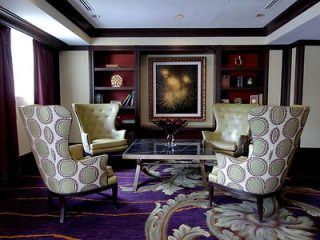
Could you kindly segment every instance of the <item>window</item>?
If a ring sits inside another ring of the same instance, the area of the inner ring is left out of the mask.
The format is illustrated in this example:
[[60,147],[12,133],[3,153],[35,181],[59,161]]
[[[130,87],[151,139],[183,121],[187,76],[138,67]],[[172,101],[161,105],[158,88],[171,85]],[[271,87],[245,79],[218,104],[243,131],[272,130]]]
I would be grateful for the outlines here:
[[33,39],[29,36],[11,28],[11,46],[13,66],[14,83],[16,100],[17,100],[17,105],[28,104],[34,104],[34,68]]

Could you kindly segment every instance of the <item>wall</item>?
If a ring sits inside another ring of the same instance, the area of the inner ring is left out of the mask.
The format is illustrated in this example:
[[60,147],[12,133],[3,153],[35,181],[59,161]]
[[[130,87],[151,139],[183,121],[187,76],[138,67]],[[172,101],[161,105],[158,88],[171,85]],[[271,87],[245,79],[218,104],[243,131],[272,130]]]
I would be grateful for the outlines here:
[[81,141],[79,129],[75,116],[72,110],[72,103],[89,103],[90,101],[89,94],[90,96],[90,89],[89,66],[89,56],[88,51],[62,51],[59,56],[60,62],[60,82],[61,104],[71,110],[73,115],[73,119],[71,128],[70,143],[80,143]]
[[[215,85],[214,66],[214,56],[207,54],[203,54],[199,55],[183,55],[186,56],[202,56],[206,57],[206,116],[206,122],[190,122],[187,127],[197,127],[199,126],[212,127],[213,123],[213,113],[211,109],[212,104],[215,97]],[[148,75],[148,56],[142,56],[141,63],[141,116],[140,114],[141,120],[141,125],[144,126],[155,125],[149,121],[148,119],[150,107],[149,106],[149,93],[148,82],[149,84]],[[172,56],[170,57],[178,56],[182,56],[180,55],[160,55],[163,56]],[[160,56],[158,55],[151,55],[154,56]]]
[[[62,104],[70,109],[73,102],[84,103],[89,103],[90,80],[89,75],[89,60],[88,51],[64,51],[60,53],[61,101]],[[305,56],[304,78],[303,99],[303,105],[311,105],[311,110],[301,141],[301,146],[304,147],[320,148],[320,141],[319,137],[320,131],[319,125],[320,113],[318,106],[320,99],[318,92],[320,88],[320,83],[317,76],[320,76],[319,60],[320,52],[320,47],[306,47]],[[269,58],[269,73],[268,96],[268,104],[277,106],[280,102],[281,84],[282,50],[271,50]],[[209,126],[213,122],[211,109],[208,108],[215,98],[215,92],[214,88],[215,84],[214,67],[214,57],[208,55],[207,64],[207,88],[206,93],[207,97],[207,121],[205,124]],[[141,94],[141,121],[142,125],[150,125],[147,118],[148,114],[148,94]],[[141,93],[147,93],[147,58],[143,57],[141,64]],[[292,61],[290,95],[290,104],[293,104],[295,64],[296,49],[292,49]],[[75,120],[72,125],[70,143],[80,142],[80,136],[78,127]]]
[[319,62],[320,50],[320,46],[309,46],[305,48],[304,76],[303,93],[303,97],[302,101],[303,105],[310,105],[310,111],[309,115],[301,140],[301,147],[320,148],[320,129],[319,125],[320,115],[320,110],[319,106],[320,100],[320,96],[319,92],[320,88],[320,67]]
[[268,84],[268,104],[271,105],[278,105],[280,104],[281,94],[281,87],[282,67],[282,50],[271,50],[269,53],[269,63]]

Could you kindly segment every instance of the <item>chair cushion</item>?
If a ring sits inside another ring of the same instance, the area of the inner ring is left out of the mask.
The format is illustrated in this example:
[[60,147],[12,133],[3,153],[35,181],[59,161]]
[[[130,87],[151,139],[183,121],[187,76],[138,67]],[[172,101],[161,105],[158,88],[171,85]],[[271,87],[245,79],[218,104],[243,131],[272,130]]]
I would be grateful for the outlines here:
[[94,150],[109,148],[119,147],[122,146],[127,145],[127,140],[125,139],[113,139],[101,138],[103,139],[99,139],[93,140],[91,144],[90,145],[91,149]]
[[219,140],[221,141],[208,141],[211,145],[212,143],[213,148],[225,150],[230,151],[236,151],[237,147],[237,144],[235,142],[227,141]]

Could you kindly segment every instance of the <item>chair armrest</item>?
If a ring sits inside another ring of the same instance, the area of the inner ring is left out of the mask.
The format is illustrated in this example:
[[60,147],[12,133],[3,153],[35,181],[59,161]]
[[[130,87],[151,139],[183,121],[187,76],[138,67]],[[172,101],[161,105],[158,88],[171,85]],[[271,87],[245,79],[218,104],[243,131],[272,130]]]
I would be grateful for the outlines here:
[[81,134],[81,138],[83,146],[84,151],[87,153],[91,153],[90,142],[90,140],[88,134],[84,132],[80,132]]
[[126,130],[113,130],[112,133],[112,137],[116,139],[125,139],[125,136]]
[[245,135],[241,135],[239,139],[238,138],[236,153],[235,151],[235,156],[238,156],[243,155],[248,153],[248,151],[250,140],[249,136]]
[[83,157],[83,149],[82,144],[76,144],[74,145],[70,145],[69,148],[70,154],[73,160],[79,160],[83,159],[84,155]]
[[207,141],[216,140],[220,140],[221,138],[221,133],[219,132],[203,131],[202,130],[202,135],[204,140],[209,140]]

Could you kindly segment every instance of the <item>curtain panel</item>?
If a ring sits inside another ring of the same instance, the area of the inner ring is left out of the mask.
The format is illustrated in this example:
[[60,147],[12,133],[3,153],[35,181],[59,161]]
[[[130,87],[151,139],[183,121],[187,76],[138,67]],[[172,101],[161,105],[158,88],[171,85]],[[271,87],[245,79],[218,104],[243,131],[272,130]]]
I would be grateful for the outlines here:
[[9,179],[14,179],[20,172],[19,157],[16,116],[16,106],[14,88],[13,69],[11,51],[11,43],[10,28],[7,27],[0,24],[0,144],[1,148],[0,163],[0,183],[2,184],[7,183]]
[[60,95],[59,72],[59,56],[58,51],[51,48],[41,43],[36,40],[33,40],[34,52],[34,63],[35,85],[35,104],[49,105],[56,104],[60,104]]

